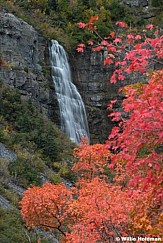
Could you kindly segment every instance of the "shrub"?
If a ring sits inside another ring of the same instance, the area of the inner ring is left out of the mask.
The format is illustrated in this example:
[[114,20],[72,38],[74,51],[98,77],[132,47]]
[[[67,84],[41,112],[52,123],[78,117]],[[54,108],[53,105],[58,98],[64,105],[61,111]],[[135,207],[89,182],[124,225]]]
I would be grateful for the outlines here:
[[3,243],[16,243],[20,242],[23,243],[27,243],[31,242],[32,243],[40,242],[41,239],[41,243],[48,243],[53,242],[49,239],[46,239],[38,233],[36,234],[33,232],[32,231],[27,233],[27,231],[25,227],[23,226],[23,222],[20,215],[18,210],[10,209],[4,209],[0,208],[0,242]]
[[151,5],[154,7],[161,7],[163,5],[163,1],[161,0],[152,0]]
[[40,175],[37,170],[33,167],[28,159],[20,158],[20,157],[15,160],[15,161],[10,164],[9,169],[10,172],[13,177],[15,182],[24,187],[27,187],[32,184],[39,185],[41,184],[41,179]]
[[18,209],[18,203],[20,200],[20,196],[13,191],[13,190],[9,188],[7,184],[1,183],[0,184],[0,195],[1,195],[7,199],[12,205],[13,206],[17,207]]
[[25,238],[24,231],[23,233],[23,228],[21,224],[22,223],[21,220],[20,215],[14,210],[5,210],[0,208],[0,229],[1,234],[0,235],[0,242],[2,243],[11,242],[9,243],[22,242],[28,242]]
[[[60,169],[59,175],[56,175],[52,172],[46,177],[54,183],[57,183],[61,181],[60,175],[65,178],[70,177],[70,172],[72,156],[74,145],[59,129],[56,125],[49,120],[44,118],[43,115],[36,110],[31,101],[22,101],[18,90],[6,87],[1,82],[0,91],[0,121],[2,125],[0,128],[0,141],[5,144],[18,155],[18,159],[9,165],[9,176],[12,176],[15,183],[27,188],[30,184],[39,185],[43,182],[39,174],[44,172],[48,167],[52,168],[55,161],[59,161],[59,163],[66,160],[68,164],[68,167]],[[3,174],[3,180],[8,177],[7,168],[3,166],[0,173]]]
[[6,183],[8,180],[10,175],[9,170],[8,166],[9,168],[9,160],[5,159],[0,159],[0,182],[2,183]]
[[[29,145],[34,147],[32,148],[41,150],[43,155],[53,161],[62,159],[62,155],[66,149],[71,150],[73,147],[73,145],[66,136],[63,135],[57,127],[57,126],[50,121],[45,119],[42,114],[39,113],[30,102],[21,101],[20,94],[18,90],[13,89],[2,86],[0,90],[0,94],[2,98],[0,105],[1,106],[0,115],[4,117],[4,119],[12,125],[13,132],[9,132],[8,142],[12,148],[16,144],[22,144],[24,148]],[[0,138],[3,137],[3,132],[1,129],[0,134]]]

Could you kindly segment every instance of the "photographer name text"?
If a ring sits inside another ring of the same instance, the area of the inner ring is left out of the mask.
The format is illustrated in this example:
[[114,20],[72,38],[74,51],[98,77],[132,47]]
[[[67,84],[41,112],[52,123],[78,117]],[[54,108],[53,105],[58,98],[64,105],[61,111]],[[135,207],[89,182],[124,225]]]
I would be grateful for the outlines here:
[[159,237],[136,237],[138,238],[134,237],[116,237],[116,241],[119,242],[117,241],[122,241],[126,242],[124,241],[130,242],[128,241],[134,242],[132,241],[139,242],[162,242],[162,239]]

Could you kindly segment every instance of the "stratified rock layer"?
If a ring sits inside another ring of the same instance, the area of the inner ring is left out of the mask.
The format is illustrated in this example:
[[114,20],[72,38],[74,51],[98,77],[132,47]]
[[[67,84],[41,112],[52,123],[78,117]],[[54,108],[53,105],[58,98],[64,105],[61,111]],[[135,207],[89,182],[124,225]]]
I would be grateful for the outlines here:
[[0,72],[0,78],[5,84],[15,88],[19,89],[23,99],[28,100],[32,100],[36,105],[39,110],[46,116],[54,117],[54,120],[57,120],[57,114],[55,111],[54,107],[57,107],[57,102],[54,93],[54,88],[51,81],[50,72],[49,60],[48,55],[48,41],[42,37],[38,35],[34,28],[22,20],[10,13],[0,12],[0,49],[1,59],[5,61],[5,65],[1,67]]

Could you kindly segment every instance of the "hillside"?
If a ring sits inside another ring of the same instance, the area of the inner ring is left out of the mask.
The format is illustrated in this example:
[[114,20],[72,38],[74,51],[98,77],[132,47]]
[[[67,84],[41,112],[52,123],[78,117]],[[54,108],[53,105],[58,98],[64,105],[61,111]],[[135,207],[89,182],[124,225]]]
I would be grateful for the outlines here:
[[[19,205],[18,202],[23,191],[32,184],[35,185],[40,185],[46,181],[50,181],[53,183],[58,183],[65,179],[72,180],[72,175],[68,174],[73,160],[72,157],[72,150],[74,146],[65,135],[63,135],[57,127],[50,121],[44,118],[42,114],[38,112],[30,102],[21,101],[19,91],[5,86],[1,82],[0,89],[0,95],[1,99],[0,108],[0,125],[1,123],[0,132],[0,173],[1,177],[0,182],[0,192],[1,196],[0,201],[2,207],[1,212],[2,219],[0,228],[3,232],[0,237],[0,241],[6,243],[10,237],[10,229],[15,233],[10,242],[21,242],[21,238],[26,238],[24,235],[20,217],[17,218]],[[18,225],[12,224],[16,219]],[[28,242],[27,239],[22,242]],[[16,226],[16,232],[14,229]],[[10,211],[11,209],[12,217]]]
[[162,26],[162,16],[163,12],[162,5],[163,7],[162,0],[153,0],[149,1],[145,0],[135,0],[137,1],[125,0],[121,1],[117,0],[104,0],[94,1],[88,0],[82,1],[78,0],[74,1],[58,0],[60,1],[52,0],[31,0],[27,1],[25,0],[21,1],[17,0],[15,1],[11,1],[1,0],[1,6],[7,10],[15,14],[19,17],[23,19],[34,27],[40,34],[48,39],[56,39],[65,47],[67,51],[72,52],[78,43],[93,38],[93,35],[88,31],[86,36],[83,36],[77,25],[78,22],[87,22],[91,16],[98,15],[100,19],[97,21],[97,25],[99,32],[99,34],[104,37],[112,28],[115,21],[122,20],[130,24],[132,28],[139,25],[139,28],[149,21],[156,25]]

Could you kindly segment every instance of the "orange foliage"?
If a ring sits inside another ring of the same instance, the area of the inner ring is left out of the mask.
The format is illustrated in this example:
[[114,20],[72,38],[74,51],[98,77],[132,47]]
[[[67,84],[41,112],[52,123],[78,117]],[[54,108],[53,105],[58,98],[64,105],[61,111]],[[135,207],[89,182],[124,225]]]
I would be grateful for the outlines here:
[[[88,145],[87,141],[83,140],[79,147],[74,150],[74,156],[77,160],[72,169],[78,176],[78,180],[74,188],[68,190],[63,184],[57,185],[46,183],[41,187],[37,187],[29,188],[25,193],[21,203],[22,208],[21,212],[28,227],[42,226],[49,228],[57,229],[63,236],[61,242],[74,243],[112,243],[116,243],[115,237],[130,236],[159,237],[163,236],[163,192],[162,188],[163,184],[163,155],[160,151],[163,141],[163,101],[162,97],[163,91],[163,70],[158,70],[154,71],[149,74],[145,72],[155,56],[156,58],[154,62],[160,61],[163,54],[162,50],[163,38],[158,36],[155,30],[153,39],[145,36],[129,34],[118,36],[112,31],[104,41],[99,41],[99,46],[93,47],[93,42],[89,41],[93,51],[101,51],[104,47],[108,49],[108,54],[105,64],[108,65],[114,63],[118,68],[112,73],[111,82],[114,83],[118,80],[124,80],[127,76],[133,72],[141,73],[149,80],[147,84],[128,86],[123,89],[126,98],[122,104],[124,111],[130,115],[129,119],[124,119],[119,112],[114,112],[110,115],[113,121],[120,122],[113,129],[105,145],[101,144]],[[99,18],[95,16],[86,24],[80,22],[78,26],[82,29],[86,28],[97,33],[96,27],[93,23]],[[108,183],[109,179],[104,173],[105,169],[109,170],[114,172],[115,176],[112,183]],[[128,26],[123,22],[118,21],[116,25],[126,29]],[[83,52],[86,44],[80,44],[78,47],[78,52]],[[123,53],[124,57],[122,61],[116,60],[119,53]],[[153,25],[148,25],[145,33],[154,29]],[[111,109],[117,101],[112,101],[108,108]],[[124,55],[125,48],[129,51]]]
[[103,173],[104,169],[108,164],[108,162],[110,154],[109,150],[107,149],[105,145],[101,144],[88,145],[86,144],[81,143],[81,145],[77,148],[74,149],[74,158],[75,156],[78,160],[77,163],[75,163],[71,171],[78,172],[82,178],[84,178],[91,179],[100,174]]
[[68,242],[75,243],[86,242],[84,243],[107,242],[114,242],[115,236],[122,232],[125,236],[128,232],[128,227],[130,223],[130,212],[134,206],[132,199],[134,199],[133,195],[129,194],[125,190],[123,191],[120,186],[111,185],[97,177],[88,182],[83,180],[78,182],[77,187],[78,185],[77,199],[73,200],[69,207],[69,213],[73,219],[73,223],[70,228],[71,228],[71,233],[67,235]]
[[42,227],[47,228],[58,229],[61,233],[62,231],[61,227],[66,217],[66,211],[68,204],[68,200],[70,200],[71,196],[71,192],[68,190],[64,184],[54,185],[48,182],[47,182],[41,187],[34,186],[26,191],[25,191],[24,195],[20,203],[22,208],[21,211],[24,220],[25,220],[27,228],[32,228],[36,226],[44,226]]

